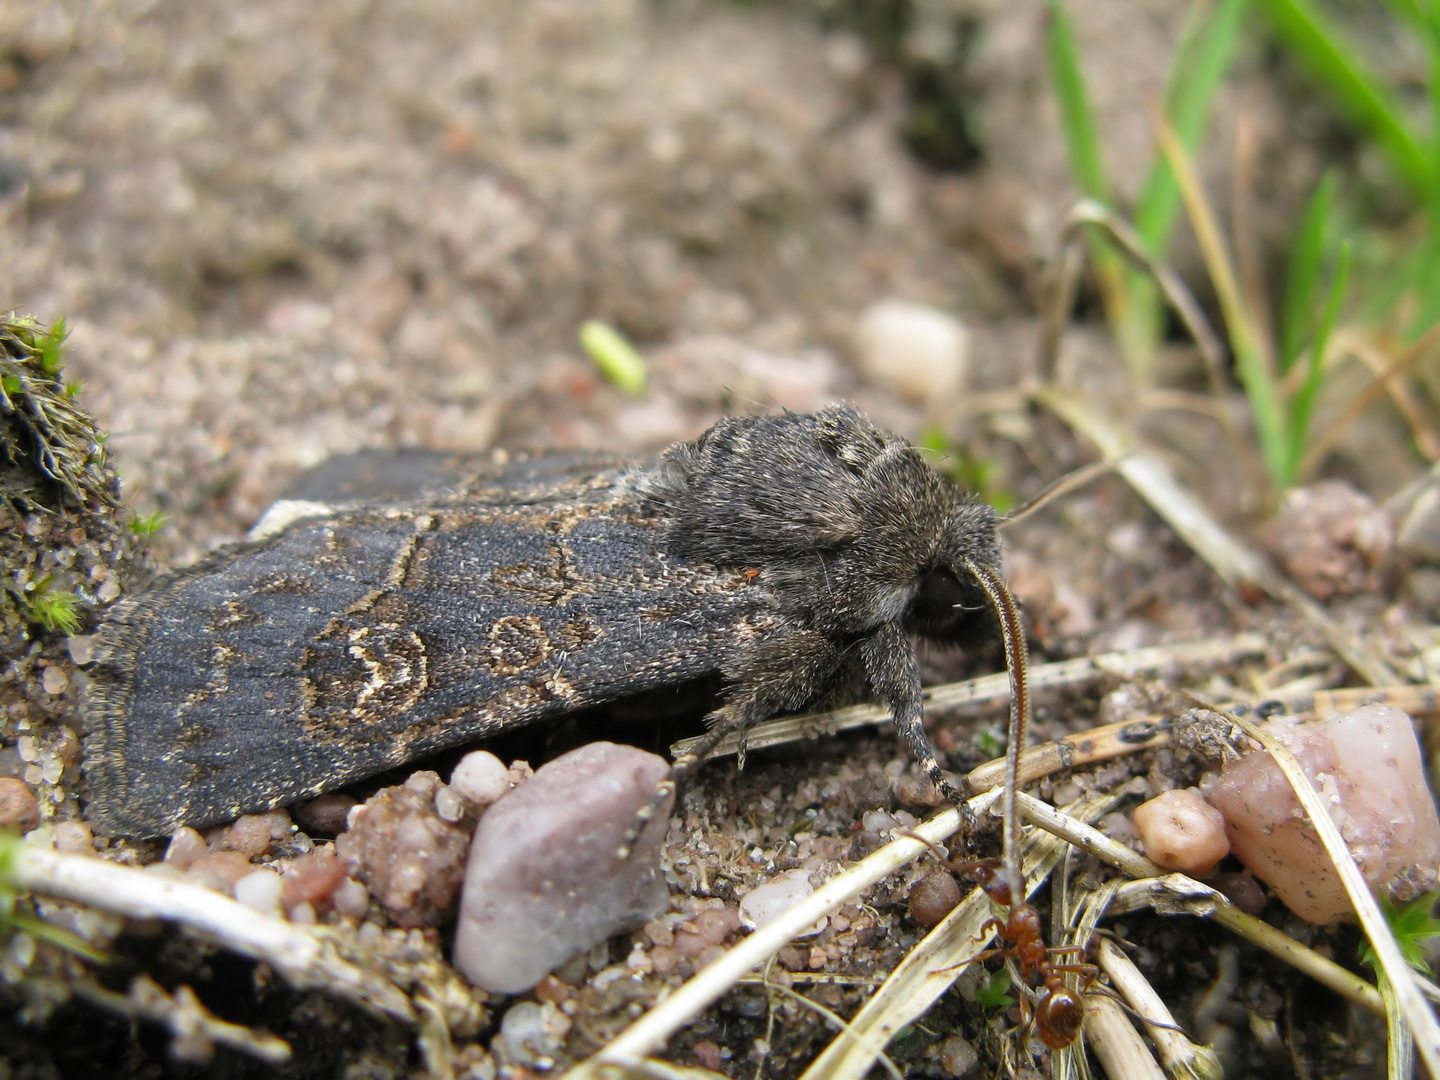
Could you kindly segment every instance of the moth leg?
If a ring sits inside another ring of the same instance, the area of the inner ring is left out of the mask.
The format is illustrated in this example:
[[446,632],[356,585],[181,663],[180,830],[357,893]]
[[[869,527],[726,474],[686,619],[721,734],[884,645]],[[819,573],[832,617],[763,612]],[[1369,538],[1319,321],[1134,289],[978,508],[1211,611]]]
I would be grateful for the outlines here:
[[918,660],[908,634],[895,622],[881,627],[862,642],[860,647],[866,670],[875,694],[889,706],[895,728],[907,744],[914,759],[931,781],[960,812],[963,829],[968,833],[975,828],[974,814],[969,807],[966,794],[942,771],[923,725],[923,702]]
[[743,736],[753,724],[780,713],[798,710],[811,702],[827,687],[843,657],[829,637],[816,631],[798,630],[748,650],[725,674],[730,684],[727,703],[707,716],[708,731],[673,762],[669,774],[660,782],[649,804],[641,809],[627,832],[618,855],[622,860],[628,857],[642,830],[671,794],[686,782],[726,736],[738,732]]

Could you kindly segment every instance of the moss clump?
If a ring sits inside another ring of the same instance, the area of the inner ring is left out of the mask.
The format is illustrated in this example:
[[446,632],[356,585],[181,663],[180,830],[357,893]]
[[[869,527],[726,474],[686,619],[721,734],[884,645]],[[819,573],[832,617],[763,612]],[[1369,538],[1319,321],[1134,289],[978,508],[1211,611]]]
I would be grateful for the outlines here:
[[75,384],[67,384],[62,377],[67,330],[63,319],[48,329],[33,318],[12,313],[0,318],[0,502],[17,515],[58,512],[63,509],[88,510],[119,506],[119,484],[104,447],[104,438],[93,418],[75,403]]

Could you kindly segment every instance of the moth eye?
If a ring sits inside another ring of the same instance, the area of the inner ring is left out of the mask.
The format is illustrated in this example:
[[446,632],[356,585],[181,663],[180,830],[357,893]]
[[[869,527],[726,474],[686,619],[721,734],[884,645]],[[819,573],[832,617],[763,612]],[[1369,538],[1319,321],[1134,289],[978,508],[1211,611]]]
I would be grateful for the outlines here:
[[975,590],[966,588],[953,572],[943,567],[925,571],[919,579],[916,593],[909,606],[909,618],[919,627],[945,627],[964,620],[976,606]]

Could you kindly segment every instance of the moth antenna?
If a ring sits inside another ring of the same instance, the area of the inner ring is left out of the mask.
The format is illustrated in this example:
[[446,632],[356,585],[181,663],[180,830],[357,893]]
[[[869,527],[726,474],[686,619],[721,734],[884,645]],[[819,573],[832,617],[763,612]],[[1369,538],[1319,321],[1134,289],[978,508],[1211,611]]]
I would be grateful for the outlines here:
[[1050,503],[1115,470],[1116,461],[1102,461],[1093,463],[1071,471],[1046,486],[1037,494],[1002,518],[998,527],[1002,529],[1022,521]]
[[1017,603],[999,576],[990,569],[967,559],[964,567],[980,584],[996,609],[1002,631],[1011,691],[1010,719],[1004,788],[1002,794],[1003,859],[1006,881],[1017,901],[1024,896],[1023,881],[1020,870],[1017,801],[1019,755],[1025,739],[1031,713],[1028,672],[1028,651]]

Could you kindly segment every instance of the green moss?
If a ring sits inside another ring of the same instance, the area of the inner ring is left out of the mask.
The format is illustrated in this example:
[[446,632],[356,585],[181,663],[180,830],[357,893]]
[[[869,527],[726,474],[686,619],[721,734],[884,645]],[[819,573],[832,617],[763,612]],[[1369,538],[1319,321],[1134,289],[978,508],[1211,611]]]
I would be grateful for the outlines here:
[[80,629],[82,601],[78,595],[65,589],[51,587],[51,580],[46,578],[34,592],[26,597],[29,621],[42,627],[50,633],[60,633],[70,637]]

